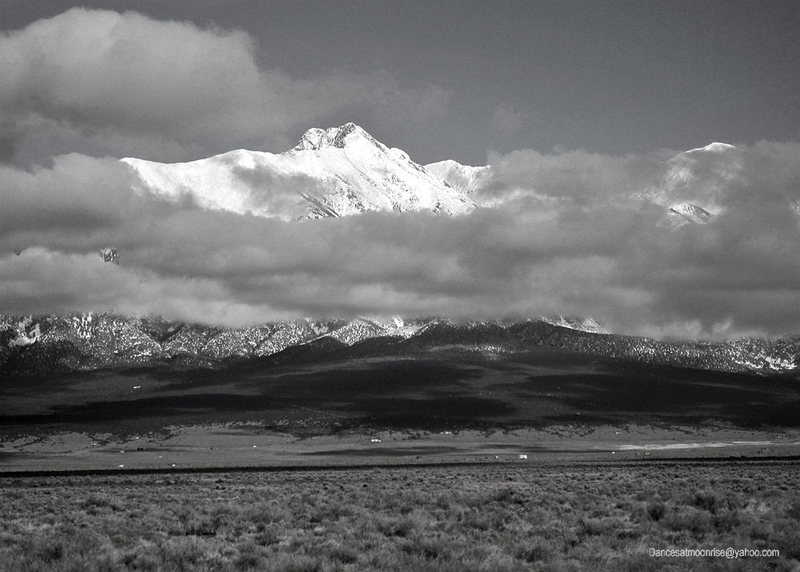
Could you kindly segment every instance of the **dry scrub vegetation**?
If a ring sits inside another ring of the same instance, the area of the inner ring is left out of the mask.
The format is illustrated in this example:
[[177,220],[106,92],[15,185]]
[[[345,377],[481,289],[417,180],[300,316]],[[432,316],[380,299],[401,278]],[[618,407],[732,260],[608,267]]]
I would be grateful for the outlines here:
[[[539,466],[523,463],[511,465],[260,473],[125,475],[82,477],[5,478],[0,481],[0,570],[279,570],[283,571],[344,570],[660,570],[664,569],[789,570],[800,567],[800,472],[795,464],[710,463],[703,465],[669,465]],[[781,557],[743,560],[650,558],[648,548],[730,547],[780,549]]]

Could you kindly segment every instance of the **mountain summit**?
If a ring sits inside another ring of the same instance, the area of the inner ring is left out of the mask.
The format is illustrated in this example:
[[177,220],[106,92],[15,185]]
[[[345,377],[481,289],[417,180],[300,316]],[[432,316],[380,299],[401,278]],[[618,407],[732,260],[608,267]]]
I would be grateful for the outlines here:
[[302,136],[300,141],[293,150],[298,151],[310,150],[315,151],[322,149],[331,147],[336,148],[344,148],[349,145],[355,145],[364,143],[373,145],[379,148],[385,147],[362,128],[351,122],[338,127],[329,128],[327,130],[319,128],[311,128]]
[[360,127],[352,123],[329,129],[308,129],[294,148],[280,154],[243,150],[238,150],[191,162],[167,164],[132,158],[122,159],[138,179],[140,190],[174,200],[189,197],[205,208],[286,220],[345,216],[371,211],[424,211],[449,215],[465,214],[474,208],[474,203],[466,194],[452,187],[410,159],[404,151],[385,146]]
[[736,147],[727,143],[713,142],[705,146],[688,150],[674,156],[665,163],[665,169],[661,176],[641,194],[641,198],[668,208],[669,217],[666,222],[668,226],[678,227],[692,223],[704,223],[723,210],[721,205],[729,187],[741,177],[743,169],[742,158]]

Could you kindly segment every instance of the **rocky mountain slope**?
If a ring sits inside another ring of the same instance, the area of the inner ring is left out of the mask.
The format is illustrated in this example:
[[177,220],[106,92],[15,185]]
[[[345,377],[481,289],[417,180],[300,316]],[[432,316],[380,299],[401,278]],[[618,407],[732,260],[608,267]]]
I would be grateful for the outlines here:
[[316,360],[326,353],[349,348],[350,354],[403,356],[442,351],[474,352],[497,357],[542,348],[608,358],[719,371],[800,374],[800,336],[775,340],[751,339],[711,343],[689,342],[678,343],[592,332],[574,329],[581,324],[573,319],[548,320],[465,322],[438,319],[408,320],[397,318],[386,320],[364,318],[322,321],[304,320],[233,329],[171,322],[152,317],[127,317],[110,314],[74,314],[69,316],[0,317],[0,373],[12,376],[44,375],[61,372],[173,364],[177,367],[212,367],[226,363],[276,356],[294,350],[294,359]]
[[[634,361],[723,371],[798,372],[800,337],[771,340],[750,339],[715,343],[673,343],[610,334],[588,319],[559,316],[526,321],[457,322],[435,319],[416,320],[359,318],[354,320],[302,320],[235,329],[169,322],[153,317],[131,317],[108,314],[72,314],[60,316],[0,316],[0,374],[19,375],[171,363],[181,366],[213,366],[233,360],[247,360],[273,356],[295,348],[304,348],[297,355],[315,356],[335,348],[370,348],[371,352],[390,354],[407,351],[478,351],[497,355],[545,348]],[[164,164],[131,158],[123,159],[139,182],[139,190],[176,200],[193,200],[203,207],[280,219],[284,221],[342,216],[377,210],[402,212],[421,211],[457,215],[470,212],[477,205],[487,206],[481,195],[493,179],[491,166],[471,167],[449,160],[422,166],[412,161],[405,152],[385,146],[353,123],[334,128],[308,130],[294,148],[281,154],[240,150],[188,163]],[[677,227],[706,222],[721,211],[721,198],[743,168],[735,146],[714,143],[679,154],[665,163],[662,175],[637,196],[664,207],[666,224]],[[104,261],[118,263],[121,253],[109,247],[98,252]]]

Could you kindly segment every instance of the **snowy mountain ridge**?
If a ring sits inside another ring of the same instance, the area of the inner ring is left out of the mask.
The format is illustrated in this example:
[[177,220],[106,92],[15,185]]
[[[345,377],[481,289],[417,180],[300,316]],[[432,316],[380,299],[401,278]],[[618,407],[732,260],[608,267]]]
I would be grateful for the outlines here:
[[423,211],[453,215],[469,213],[476,205],[467,195],[453,188],[412,160],[401,150],[388,148],[354,123],[325,130],[317,128],[308,130],[293,149],[280,154],[243,150],[237,150],[190,162],[167,164],[132,158],[122,159],[139,181],[138,190],[173,200],[189,197],[205,208],[279,219],[285,221],[345,216],[370,211]]
[[152,316],[128,316],[102,313],[29,316],[0,315],[0,375],[25,376],[114,368],[170,366],[175,367],[222,367],[228,363],[269,358],[278,364],[283,360],[312,360],[327,352],[343,352],[351,356],[389,355],[397,357],[458,352],[480,353],[489,357],[542,350],[572,352],[604,358],[718,371],[796,374],[800,365],[800,339],[796,336],[772,340],[751,338],[718,342],[673,342],[610,334],[592,320],[563,316],[523,320],[464,321],[441,318],[412,319],[359,317],[348,320],[320,320],[306,319],[236,328],[228,328],[168,321]]
[[[196,161],[167,164],[133,158],[121,159],[136,177],[138,191],[177,201],[188,197],[204,208],[290,221],[345,216],[372,211],[411,212],[417,211],[456,215],[470,213],[476,206],[491,207],[498,205],[497,198],[490,200],[485,193],[493,181],[492,165],[471,166],[448,160],[422,165],[415,163],[403,150],[387,147],[353,122],[338,127],[308,129],[293,148],[280,154],[239,149]],[[736,146],[714,141],[708,145],[679,153],[664,163],[663,173],[635,197],[664,207],[664,227],[678,228],[688,224],[704,224],[721,211],[720,200],[728,185],[740,176],[742,165]]]

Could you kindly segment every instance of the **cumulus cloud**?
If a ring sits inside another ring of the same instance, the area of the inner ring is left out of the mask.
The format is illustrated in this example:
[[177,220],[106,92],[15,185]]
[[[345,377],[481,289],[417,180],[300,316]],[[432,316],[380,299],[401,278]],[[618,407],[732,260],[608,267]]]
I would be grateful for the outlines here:
[[[302,316],[348,316],[368,314],[439,315],[475,318],[528,317],[554,313],[591,316],[618,331],[659,336],[719,336],[797,332],[800,327],[800,219],[793,205],[800,199],[800,145],[764,143],[737,151],[741,177],[713,197],[725,207],[707,225],[664,226],[665,208],[637,196],[659,162],[650,157],[610,157],[574,152],[546,156],[527,151],[495,157],[493,184],[485,193],[506,193],[508,200],[496,208],[479,209],[468,216],[450,218],[421,213],[369,213],[358,216],[291,223],[202,209],[191,203],[174,204],[131,192],[128,172],[116,161],[73,155],[56,158],[52,167],[26,171],[5,166],[0,174],[5,182],[2,199],[0,305],[5,312],[104,310],[161,314],[172,318],[237,325]],[[95,251],[110,245],[121,251],[120,266],[103,263]],[[27,247],[18,257],[11,250]]]
[[[800,217],[796,206],[800,193],[800,145],[764,142],[727,151],[721,156],[713,152],[681,156],[665,162],[666,151],[652,156],[613,157],[576,151],[549,155],[524,150],[493,158],[493,182],[485,193],[519,204],[535,205],[540,212],[550,211],[560,223],[560,230],[569,230],[560,222],[583,220],[584,228],[577,224],[568,232],[576,232],[597,248],[603,248],[613,262],[613,281],[596,283],[597,288],[625,288],[627,302],[608,305],[609,316],[619,329],[655,335],[712,336],[773,332],[796,332],[800,326],[800,258],[795,254],[800,246]],[[665,224],[664,205],[686,201],[717,212],[706,225],[688,225],[677,229]],[[655,193],[656,203],[641,199]],[[587,252],[592,248],[584,245],[574,252]]]
[[796,254],[800,246],[800,213],[792,206],[800,197],[800,144],[761,143],[750,148],[740,148],[731,157],[739,163],[739,177],[727,181],[723,193],[715,187],[709,201],[717,201],[720,211],[707,225],[682,227],[668,242],[651,235],[642,236],[637,250],[619,264],[622,276],[645,286],[657,295],[652,308],[655,318],[651,322],[665,321],[665,317],[697,322],[708,329],[797,332],[800,327],[800,258]]
[[76,232],[89,235],[105,227],[111,227],[131,216],[145,214],[144,204],[130,190],[133,181],[124,165],[113,159],[99,160],[77,154],[55,157],[53,167],[34,166],[31,171],[0,165],[0,180],[2,184],[2,208],[0,212],[0,227],[5,236],[29,233],[35,237],[44,232],[62,233]]
[[502,198],[522,191],[522,195],[535,196],[541,199],[568,199],[583,203],[588,201],[605,202],[621,198],[626,199],[633,193],[641,192],[664,167],[663,158],[664,153],[641,155],[613,156],[577,150],[546,154],[531,150],[520,150],[505,154],[490,153],[489,160],[492,170],[492,182],[483,192],[490,196],[495,195]]
[[239,31],[200,28],[191,23],[154,20],[134,12],[123,13],[75,8],[52,18],[38,21],[20,30],[0,34],[0,126],[4,135],[0,145],[0,160],[28,165],[67,151],[95,155],[136,156],[161,160],[181,160],[246,146],[265,147],[285,146],[303,129],[341,113],[358,113],[387,128],[401,121],[415,125],[446,111],[449,92],[434,85],[405,90],[388,72],[336,73],[314,78],[297,78],[277,68],[262,68],[257,62],[257,47],[251,37]]

